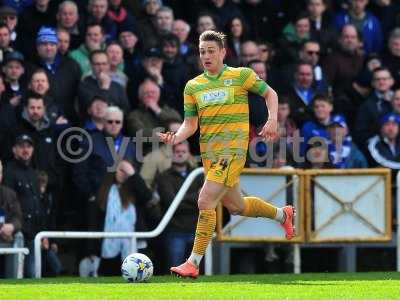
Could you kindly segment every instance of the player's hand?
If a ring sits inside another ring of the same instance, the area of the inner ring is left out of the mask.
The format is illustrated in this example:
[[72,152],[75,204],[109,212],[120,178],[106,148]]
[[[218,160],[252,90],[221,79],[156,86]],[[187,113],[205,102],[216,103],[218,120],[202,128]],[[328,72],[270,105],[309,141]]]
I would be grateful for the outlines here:
[[164,133],[157,133],[157,134],[161,141],[165,143],[166,144],[174,145],[176,138],[176,136],[174,132],[168,132]]
[[277,138],[278,134],[278,124],[277,120],[272,119],[268,119],[268,120],[259,133],[259,135],[263,137],[268,141],[273,141]]

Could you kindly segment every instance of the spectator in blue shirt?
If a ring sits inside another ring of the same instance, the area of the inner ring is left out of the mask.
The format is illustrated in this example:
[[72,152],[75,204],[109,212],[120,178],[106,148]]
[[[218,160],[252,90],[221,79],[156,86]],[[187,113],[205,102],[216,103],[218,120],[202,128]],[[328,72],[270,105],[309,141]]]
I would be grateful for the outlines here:
[[366,7],[368,3],[368,0],[350,0],[350,5],[348,11],[343,11],[337,14],[334,20],[334,25],[339,32],[345,24],[353,24],[362,35],[364,42],[364,51],[368,54],[374,52],[378,52],[382,49],[383,43],[383,36],[381,28],[381,24],[379,20],[370,12],[366,11]]
[[332,99],[326,95],[321,94],[317,94],[313,98],[311,106],[314,114],[313,119],[305,123],[301,129],[301,135],[304,139],[304,141],[301,145],[301,154],[304,155],[307,145],[313,137],[320,137],[328,140],[328,133],[325,127],[331,122],[331,115],[333,110],[333,106]]
[[349,133],[349,130],[344,117],[341,115],[337,115],[332,117],[327,129],[329,136],[328,153],[330,162],[334,168],[367,168],[368,164],[365,157],[357,147],[352,141],[352,138]]

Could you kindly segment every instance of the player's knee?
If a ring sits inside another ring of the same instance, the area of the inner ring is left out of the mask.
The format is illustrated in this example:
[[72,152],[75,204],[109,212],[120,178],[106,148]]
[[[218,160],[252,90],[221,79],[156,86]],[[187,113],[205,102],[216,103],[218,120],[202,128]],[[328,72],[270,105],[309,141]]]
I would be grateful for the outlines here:
[[227,206],[226,207],[231,215],[241,215],[244,209],[244,205],[238,204],[231,204]]

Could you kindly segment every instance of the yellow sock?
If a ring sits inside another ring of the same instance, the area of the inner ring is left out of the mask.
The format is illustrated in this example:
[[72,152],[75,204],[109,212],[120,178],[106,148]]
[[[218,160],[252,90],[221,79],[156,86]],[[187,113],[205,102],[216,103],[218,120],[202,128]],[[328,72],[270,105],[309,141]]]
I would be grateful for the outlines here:
[[274,206],[258,197],[244,197],[245,208],[244,209],[241,215],[243,216],[250,217],[263,217],[272,219],[276,219],[278,210],[278,208]]
[[198,221],[196,230],[194,243],[192,253],[199,254],[197,255],[203,256],[210,241],[216,225],[216,210],[200,210],[199,213]]

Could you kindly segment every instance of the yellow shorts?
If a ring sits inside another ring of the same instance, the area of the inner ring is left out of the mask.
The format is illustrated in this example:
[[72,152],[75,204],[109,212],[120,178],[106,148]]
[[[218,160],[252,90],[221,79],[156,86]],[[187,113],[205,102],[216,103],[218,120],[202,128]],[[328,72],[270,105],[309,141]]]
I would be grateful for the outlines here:
[[234,158],[237,156],[220,156],[214,160],[210,159],[202,159],[204,170],[205,175],[207,180],[223,184],[228,187],[232,187],[239,182],[241,172],[244,167],[246,160],[242,158]]

